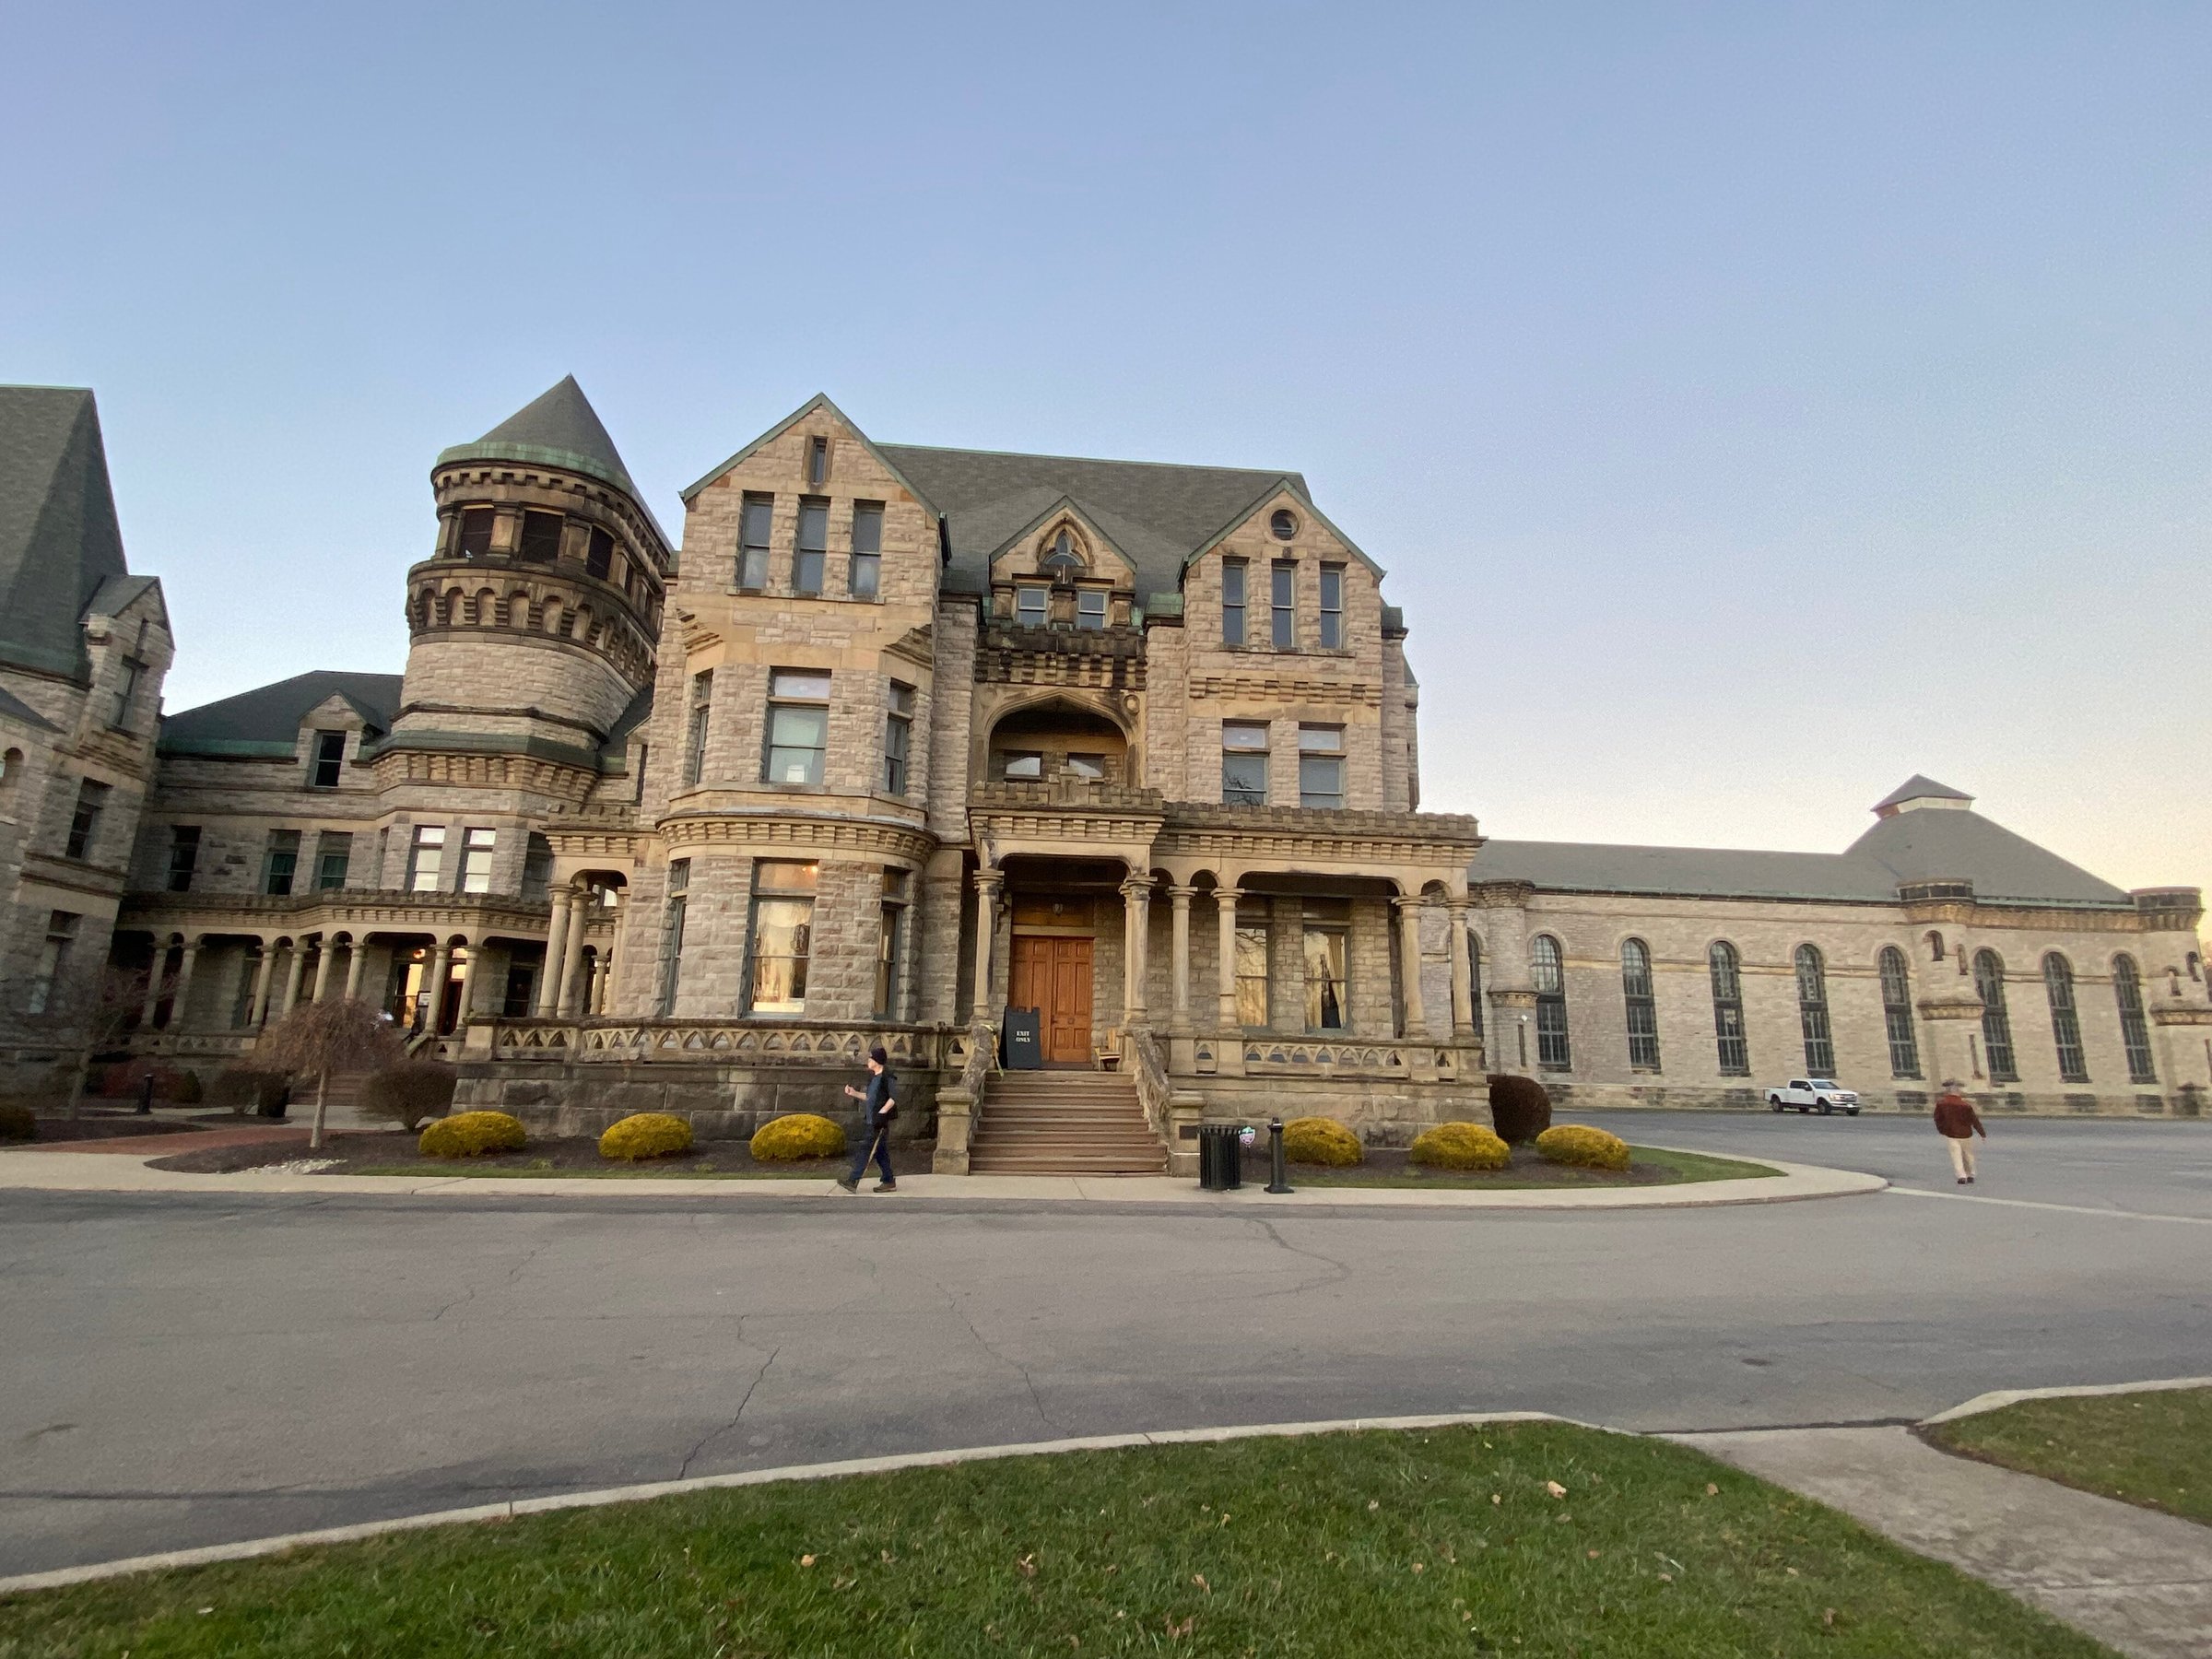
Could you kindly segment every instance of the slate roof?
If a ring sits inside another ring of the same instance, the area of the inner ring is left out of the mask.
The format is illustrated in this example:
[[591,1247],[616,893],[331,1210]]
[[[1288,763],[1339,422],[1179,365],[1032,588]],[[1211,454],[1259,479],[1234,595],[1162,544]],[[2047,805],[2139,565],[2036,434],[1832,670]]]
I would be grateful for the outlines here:
[[1111,539],[1134,565],[1139,604],[1149,594],[1180,594],[1183,562],[1279,488],[1287,488],[1312,511],[1304,478],[1295,472],[1118,461],[878,443],[876,449],[944,516],[950,543],[947,588],[977,593],[987,588],[990,558],[1065,498]]
[[104,582],[128,574],[93,394],[88,389],[0,386],[0,662],[83,678],[89,677],[80,619]]
[[4,687],[0,687],[0,715],[49,731],[58,732],[60,728],[54,725],[36,710],[15,696]]
[[1930,799],[1946,799],[1971,802],[1973,797],[1920,774],[1915,773],[1872,809],[1878,814],[1912,801]]
[[570,375],[475,441],[448,448],[436,458],[439,467],[459,461],[487,459],[539,463],[601,478],[638,500],[639,493],[612,441],[573,375]]
[[1935,879],[1971,880],[1978,900],[2058,906],[2133,907],[2130,895],[1970,809],[1893,814],[1880,819],[1841,854],[1491,840],[1469,862],[1473,880],[1523,880],[1547,891],[1895,903],[1900,884]]
[[334,695],[345,698],[371,725],[388,731],[400,704],[402,675],[312,671],[163,718],[159,748],[171,753],[259,755],[292,754],[300,728],[309,712]]

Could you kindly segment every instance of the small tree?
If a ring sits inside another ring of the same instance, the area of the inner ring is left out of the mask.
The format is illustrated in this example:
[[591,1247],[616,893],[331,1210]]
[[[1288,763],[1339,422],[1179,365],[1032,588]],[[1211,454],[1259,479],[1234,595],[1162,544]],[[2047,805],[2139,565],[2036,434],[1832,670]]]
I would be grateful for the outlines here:
[[387,1065],[402,1053],[400,1039],[377,1010],[356,999],[298,1004],[264,1035],[254,1058],[272,1068],[315,1079],[316,1091],[310,1147],[322,1148],[324,1138],[327,1080],[333,1071],[369,1069]]

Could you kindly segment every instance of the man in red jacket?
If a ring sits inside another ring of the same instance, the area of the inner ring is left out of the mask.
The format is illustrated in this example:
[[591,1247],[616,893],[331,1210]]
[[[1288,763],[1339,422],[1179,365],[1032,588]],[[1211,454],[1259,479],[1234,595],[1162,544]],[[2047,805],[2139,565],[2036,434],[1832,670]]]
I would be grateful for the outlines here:
[[1932,1109],[1935,1125],[1947,1145],[1958,1184],[1972,1184],[1975,1180],[1975,1159],[1971,1138],[1978,1135],[1986,1139],[1986,1130],[1970,1101],[1959,1092],[1961,1085],[1956,1078],[1945,1081],[1944,1089]]

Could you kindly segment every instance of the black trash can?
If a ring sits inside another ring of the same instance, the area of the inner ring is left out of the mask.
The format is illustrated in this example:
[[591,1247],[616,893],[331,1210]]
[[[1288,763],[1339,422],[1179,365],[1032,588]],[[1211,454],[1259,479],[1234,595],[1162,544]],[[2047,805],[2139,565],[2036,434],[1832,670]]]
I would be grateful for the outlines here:
[[1200,1124],[1199,1131],[1200,1182],[1202,1190],[1215,1192],[1235,1190],[1241,1186],[1241,1124]]

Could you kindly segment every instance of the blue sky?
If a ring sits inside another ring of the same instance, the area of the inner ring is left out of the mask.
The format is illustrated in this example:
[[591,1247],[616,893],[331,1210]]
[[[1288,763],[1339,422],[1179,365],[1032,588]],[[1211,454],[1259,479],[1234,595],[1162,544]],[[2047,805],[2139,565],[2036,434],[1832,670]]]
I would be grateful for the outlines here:
[[1976,794],[1987,813],[2124,885],[2212,881],[2206,687],[2212,465],[2212,7],[2100,4],[1449,6],[50,6],[10,18],[0,149],[0,378],[97,388],[133,566],[162,575],[183,642],[171,710],[310,667],[400,668],[402,571],[429,546],[429,460],[575,371],[665,522],[679,522],[677,489],[819,389],[884,440],[1302,469],[1324,509],[1387,568],[1422,684],[1426,805],[1477,813],[1497,836],[1837,849],[1891,785],[1919,770]]

